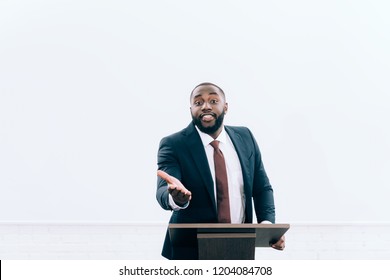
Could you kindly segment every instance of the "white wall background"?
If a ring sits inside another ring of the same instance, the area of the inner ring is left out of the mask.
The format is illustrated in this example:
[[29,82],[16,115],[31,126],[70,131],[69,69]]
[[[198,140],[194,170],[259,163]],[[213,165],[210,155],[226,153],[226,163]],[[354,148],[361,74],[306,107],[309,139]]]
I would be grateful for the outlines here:
[[[148,260],[165,259],[160,255],[166,229],[166,223],[84,223],[0,223],[0,259],[5,260],[15,260],[19,259],[32,260],[82,260],[86,259],[95,260]],[[264,247],[256,248],[255,258],[259,260],[364,260],[390,260],[390,223],[344,223],[322,224],[311,223],[309,224],[292,224],[286,236],[287,244],[285,251],[280,251]]]
[[263,154],[264,164],[274,187],[278,222],[367,222],[389,222],[390,170],[390,84],[390,4],[386,1],[221,1],[101,1],[84,0],[54,1],[0,0],[0,221],[108,221],[113,222],[168,221],[169,213],[161,210],[155,199],[156,157],[159,140],[164,136],[181,129],[190,122],[189,93],[196,84],[207,80],[219,84],[226,92],[230,110],[226,118],[227,124],[248,126],[256,136]]

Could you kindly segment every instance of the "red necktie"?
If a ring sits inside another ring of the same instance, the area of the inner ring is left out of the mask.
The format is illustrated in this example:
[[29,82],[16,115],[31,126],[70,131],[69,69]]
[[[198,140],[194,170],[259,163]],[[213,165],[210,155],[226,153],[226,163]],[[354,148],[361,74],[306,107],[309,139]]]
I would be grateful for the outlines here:
[[218,223],[231,223],[230,213],[229,198],[228,184],[226,167],[224,157],[218,146],[219,146],[219,141],[215,140],[209,144],[214,148],[214,155],[215,173],[217,196]]

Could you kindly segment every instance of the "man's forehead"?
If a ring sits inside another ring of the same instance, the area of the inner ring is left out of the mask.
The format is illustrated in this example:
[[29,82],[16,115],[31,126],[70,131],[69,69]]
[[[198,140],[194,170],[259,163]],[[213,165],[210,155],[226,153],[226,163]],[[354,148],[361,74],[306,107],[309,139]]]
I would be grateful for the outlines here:
[[206,95],[218,95],[223,97],[223,95],[221,91],[218,87],[211,85],[203,85],[198,87],[193,91],[192,96],[192,98],[195,98],[199,96]]

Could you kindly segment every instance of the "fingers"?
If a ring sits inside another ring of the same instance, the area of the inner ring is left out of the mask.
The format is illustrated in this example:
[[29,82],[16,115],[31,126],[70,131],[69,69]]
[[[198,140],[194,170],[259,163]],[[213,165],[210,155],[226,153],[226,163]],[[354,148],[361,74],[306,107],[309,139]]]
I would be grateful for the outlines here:
[[173,184],[173,181],[171,176],[167,173],[161,170],[158,170],[157,173],[158,176],[164,180],[169,184]]
[[185,188],[181,186],[178,186],[173,184],[169,184],[168,187],[168,192],[173,196],[171,197],[177,198],[181,200],[186,200],[186,201],[190,200],[192,195],[190,191],[189,191]]
[[161,170],[157,170],[157,175],[168,183],[168,192],[171,194],[174,201],[177,201],[181,203],[191,200],[192,195],[191,192],[186,189],[178,179]]
[[283,235],[277,242],[271,245],[272,248],[279,250],[284,250],[285,246],[285,236]]
[[172,184],[173,185],[179,186],[184,188],[184,187],[178,179],[161,170],[158,170],[157,173],[157,175],[168,183],[168,185]]
[[168,190],[172,197],[175,203],[180,206],[183,206],[191,200],[191,192],[190,192],[184,188],[176,187],[173,185],[169,185],[168,188]]
[[185,189],[185,188],[180,181],[176,178],[161,170],[158,170],[157,173],[158,177],[159,176],[168,183],[168,187],[169,185],[173,185],[177,188],[181,188]]

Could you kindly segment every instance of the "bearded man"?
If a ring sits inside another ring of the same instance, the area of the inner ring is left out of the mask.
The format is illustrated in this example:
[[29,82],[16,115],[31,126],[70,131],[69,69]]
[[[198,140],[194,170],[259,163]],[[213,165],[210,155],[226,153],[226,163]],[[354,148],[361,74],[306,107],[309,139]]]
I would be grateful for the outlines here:
[[[160,143],[158,153],[158,176],[156,198],[163,209],[173,211],[169,223],[252,223],[254,207],[258,223],[275,223],[275,212],[273,190],[265,171],[259,148],[254,137],[248,128],[224,125],[224,117],[228,110],[228,105],[224,92],[219,86],[208,82],[197,85],[190,94],[190,109],[193,121],[183,130],[163,138]],[[198,259],[197,244],[188,239],[188,244],[178,247],[172,245],[167,231],[162,253],[168,259]],[[284,236],[271,247],[282,251],[285,246]]]

